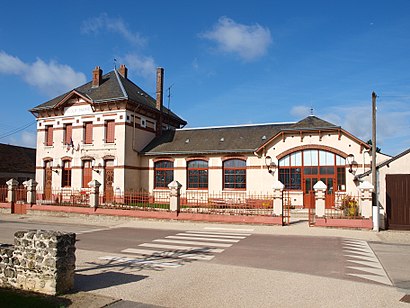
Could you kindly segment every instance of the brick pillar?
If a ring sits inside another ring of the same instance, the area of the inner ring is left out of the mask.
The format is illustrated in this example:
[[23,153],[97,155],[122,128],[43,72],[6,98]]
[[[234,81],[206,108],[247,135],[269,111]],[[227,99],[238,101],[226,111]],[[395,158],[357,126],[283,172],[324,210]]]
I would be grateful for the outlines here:
[[282,193],[284,189],[284,184],[279,181],[276,181],[273,186],[273,212],[274,216],[281,216],[283,212],[283,195]]
[[327,187],[322,181],[318,181],[313,187],[315,191],[315,213],[317,217],[324,217],[325,215],[325,196]]
[[372,193],[374,188],[372,184],[367,181],[361,182],[358,188],[361,194],[360,195],[360,199],[359,208],[361,215],[365,218],[370,218],[372,215]]
[[175,180],[168,184],[168,186],[170,190],[170,211],[173,212],[179,213],[180,211],[180,190],[182,186],[178,181]]
[[38,184],[34,179],[31,179],[22,183],[26,187],[27,191],[27,204],[28,204],[32,205],[36,203],[36,188]]
[[95,209],[98,207],[99,203],[99,188],[101,185],[101,183],[96,180],[93,180],[89,182],[88,185],[90,188],[90,198],[89,203],[90,201],[90,207],[94,208]]

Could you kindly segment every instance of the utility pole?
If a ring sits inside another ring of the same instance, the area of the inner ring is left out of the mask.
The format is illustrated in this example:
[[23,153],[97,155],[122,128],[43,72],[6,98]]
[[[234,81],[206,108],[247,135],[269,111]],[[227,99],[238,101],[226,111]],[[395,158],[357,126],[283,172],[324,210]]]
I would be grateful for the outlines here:
[[377,146],[376,139],[376,113],[377,109],[376,104],[376,100],[377,96],[375,92],[372,92],[372,164],[371,168],[372,172],[372,176],[373,194],[372,198],[373,208],[373,230],[379,233],[379,222],[380,218],[379,217],[378,194],[378,183],[376,165],[376,150]]

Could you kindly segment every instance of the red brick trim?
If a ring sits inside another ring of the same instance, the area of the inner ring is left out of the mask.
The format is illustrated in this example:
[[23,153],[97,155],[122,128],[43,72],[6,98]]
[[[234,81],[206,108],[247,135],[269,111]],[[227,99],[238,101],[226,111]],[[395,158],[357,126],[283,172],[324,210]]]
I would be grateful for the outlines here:
[[49,161],[53,161],[53,158],[51,157],[45,157],[42,159],[44,162]]
[[174,158],[170,157],[158,157],[160,158],[156,158],[152,160],[155,164],[156,162],[161,161],[165,161],[163,160],[173,162],[176,160]]
[[246,156],[238,155],[236,156],[227,156],[221,157],[222,162],[226,161],[227,160],[233,159],[237,159],[246,161],[247,159],[247,157]]
[[199,156],[191,156],[193,157],[189,157],[185,158],[186,162],[192,161],[195,160],[209,161],[209,157]]
[[95,160],[95,158],[90,156],[83,156],[80,158],[82,161],[87,160]]
[[65,156],[60,158],[62,159],[60,160],[65,161],[72,161],[73,158],[68,156]]

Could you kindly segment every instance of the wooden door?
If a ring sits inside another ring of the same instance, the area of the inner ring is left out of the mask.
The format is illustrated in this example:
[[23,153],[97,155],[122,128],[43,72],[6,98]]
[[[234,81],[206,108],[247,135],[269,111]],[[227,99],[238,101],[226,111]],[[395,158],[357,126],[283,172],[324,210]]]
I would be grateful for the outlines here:
[[304,181],[303,179],[304,186],[303,184],[304,196],[304,208],[313,208],[314,206],[314,198],[312,197],[312,193],[314,196],[314,191],[313,187],[318,181],[318,180],[317,176],[312,177],[310,176],[305,176]]
[[391,175],[386,175],[386,202],[387,222],[387,226],[389,229],[402,230],[410,230],[410,174],[393,174]]
[[107,160],[106,162],[105,160],[104,173],[104,188],[105,202],[111,202],[113,201],[114,191],[113,187],[114,181],[114,170],[113,161],[111,160]]
[[325,208],[330,208],[334,207],[335,196],[334,192],[335,188],[335,179],[332,177],[321,177],[320,179],[327,187],[325,194]]
[[45,164],[44,175],[44,199],[47,200],[51,200],[52,198],[52,172],[51,161],[47,161]]

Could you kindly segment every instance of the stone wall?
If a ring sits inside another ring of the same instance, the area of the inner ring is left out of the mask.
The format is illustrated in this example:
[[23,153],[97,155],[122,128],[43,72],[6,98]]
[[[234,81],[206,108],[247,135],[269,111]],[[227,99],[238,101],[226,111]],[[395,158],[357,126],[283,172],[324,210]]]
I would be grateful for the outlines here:
[[19,231],[14,234],[14,245],[4,244],[0,244],[0,286],[14,288],[31,291],[54,295],[64,293],[73,288],[74,284],[75,256],[75,245],[76,237],[75,233],[64,233],[55,231],[39,230],[32,230],[28,231]]

